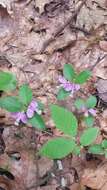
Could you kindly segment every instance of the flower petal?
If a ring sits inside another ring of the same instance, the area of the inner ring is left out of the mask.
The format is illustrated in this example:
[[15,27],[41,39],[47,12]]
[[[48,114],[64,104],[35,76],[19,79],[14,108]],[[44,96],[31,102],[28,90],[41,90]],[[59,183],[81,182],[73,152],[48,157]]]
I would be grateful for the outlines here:
[[26,124],[27,122],[27,117],[25,113],[22,113],[21,115],[21,119],[22,123]]
[[73,89],[73,85],[71,83],[67,82],[64,86],[64,89],[69,92],[70,91],[74,90]]
[[80,89],[80,85],[78,84],[76,84],[75,87],[75,91],[78,91]]
[[30,110],[35,111],[38,106],[38,103],[36,101],[32,101],[28,107],[28,109],[32,109]]
[[91,115],[96,116],[96,110],[91,108],[91,109],[88,110],[88,111]]
[[26,113],[28,118],[32,118],[34,114],[34,110],[33,110],[29,108],[28,108]]
[[67,81],[64,77],[60,76],[59,75],[59,79],[58,79],[61,84],[63,84],[67,83]]

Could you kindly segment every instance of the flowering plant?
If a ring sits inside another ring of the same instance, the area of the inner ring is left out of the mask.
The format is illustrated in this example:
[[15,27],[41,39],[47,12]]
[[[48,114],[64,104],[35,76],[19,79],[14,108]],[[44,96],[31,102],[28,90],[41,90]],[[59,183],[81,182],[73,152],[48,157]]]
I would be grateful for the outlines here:
[[59,76],[59,78],[60,88],[57,96],[58,100],[62,100],[66,98],[70,95],[71,96],[75,95],[76,92],[80,90],[82,84],[83,84],[90,78],[91,74],[92,73],[88,70],[85,70],[81,72],[78,75],[75,71],[72,65],[70,64],[65,64],[63,70],[63,76]]
[[15,120],[15,124],[18,125],[22,123],[25,124],[30,124],[34,127],[36,127],[40,129],[45,129],[45,125],[43,120],[41,116],[43,109],[43,104],[41,102],[34,100],[33,99],[32,91],[26,83],[19,88],[19,96],[8,96],[0,99],[0,107],[5,109],[11,113],[11,115]]
[[92,96],[90,96],[86,101],[82,99],[77,99],[74,104],[76,105],[74,106],[84,114],[83,119],[85,123],[88,127],[92,127],[94,123],[94,117],[96,116],[96,112],[95,107],[97,102],[96,97]]
[[[57,129],[62,132],[62,136],[54,138],[45,143],[40,149],[39,154],[47,157],[51,159],[60,159],[70,154],[81,155],[82,150],[88,150],[89,153],[103,155],[107,156],[107,140],[104,139],[100,144],[97,144],[96,141],[97,138],[100,133],[99,127],[94,127],[94,119],[97,114],[95,107],[97,102],[96,97],[92,96],[92,95],[85,100],[80,98],[76,99],[74,103],[76,110],[80,112],[86,125],[82,132],[78,133],[79,129],[78,120],[75,114],[71,112],[67,109],[63,107],[54,104],[50,105],[51,116]],[[32,90],[30,88],[26,83],[19,88],[18,96],[5,96],[0,99],[0,107],[10,112],[12,117],[15,119],[15,125],[24,124],[29,124],[37,128],[42,130],[46,130],[45,124],[42,115],[41,117],[44,108],[42,103],[34,99],[33,98]],[[63,75],[59,77],[60,87],[59,91],[57,96],[58,100],[63,100],[69,96],[75,96],[76,92],[80,90],[82,84],[83,84],[88,80],[91,75],[91,72],[87,70],[83,71],[78,74],[74,71],[73,66],[69,64],[64,64]],[[7,92],[16,88],[16,80],[14,76],[10,73],[0,72],[0,90]]]
[[[88,149],[88,152],[93,154],[104,155],[107,157],[107,140],[103,140],[101,144],[96,144],[96,140],[98,136],[100,133],[100,131],[98,127],[94,127],[94,118],[96,117],[97,113],[95,108],[97,101],[96,97],[95,97],[91,95],[87,100],[82,99],[78,97],[74,103],[76,109],[79,110],[80,116],[82,115],[83,120],[85,123],[86,128],[80,133],[78,135],[78,121],[76,116],[66,108],[56,105],[51,105],[50,109],[51,111],[51,116],[55,124],[56,128],[63,132],[63,135],[59,137],[54,138],[45,143],[40,150],[40,154],[49,158],[54,159],[60,159],[70,154],[81,155],[81,152]],[[87,70],[85,70],[77,74],[74,69],[72,65],[68,64],[65,64],[63,70],[63,76],[59,76],[60,88],[57,96],[58,100],[63,100],[69,96],[74,96],[75,98],[76,92],[80,90],[82,84],[83,84],[90,78],[91,74],[91,72]]]

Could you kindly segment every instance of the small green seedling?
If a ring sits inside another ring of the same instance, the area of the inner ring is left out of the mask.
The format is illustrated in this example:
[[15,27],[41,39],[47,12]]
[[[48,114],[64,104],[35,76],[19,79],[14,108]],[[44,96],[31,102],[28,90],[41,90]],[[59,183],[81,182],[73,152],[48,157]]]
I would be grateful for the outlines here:
[[92,127],[94,123],[94,118],[96,115],[96,110],[94,109],[96,105],[97,101],[96,97],[94,96],[90,96],[87,100],[81,99],[77,99],[74,104],[75,104],[75,107],[80,111],[82,112],[80,113],[84,113],[83,119],[85,123],[88,127]]
[[[88,149],[88,152],[95,154],[105,154],[106,157],[107,155],[107,142],[103,141],[101,145],[96,145],[96,142],[95,144],[97,138],[100,133],[100,131],[98,127],[93,127],[94,122],[94,118],[96,115],[95,107],[97,102],[96,97],[92,96],[90,96],[87,100],[81,99],[77,99],[74,104],[77,109],[81,111],[81,113],[85,115],[84,116],[83,118],[85,123],[89,128],[85,129],[79,136],[78,125],[78,121],[76,116],[71,112],[65,108],[61,107],[57,105],[51,105],[50,109],[52,118],[55,124],[56,128],[63,132],[63,136],[61,137],[54,138],[50,140],[46,143],[43,146],[40,150],[39,154],[40,154],[47,157],[51,159],[61,159],[70,154],[81,155],[81,151],[84,149]],[[85,83],[90,77],[91,76],[91,72],[87,70],[83,71],[78,74],[75,71],[72,65],[68,64],[65,64],[63,70],[63,76],[65,77],[59,77],[59,81],[61,85],[61,87],[59,90],[57,97],[58,100],[63,100],[69,96],[75,94],[73,93],[77,91],[80,89],[80,85]]]
[[16,78],[13,74],[6,72],[0,71],[0,91],[6,91],[4,92],[10,91],[15,89],[17,84]]
[[73,94],[79,90],[80,90],[80,85],[84,84],[90,77],[91,76],[91,72],[89,70],[85,70],[81,72],[78,75],[75,71],[72,65],[70,64],[65,64],[63,70],[63,76],[59,76],[59,78],[60,86],[61,86],[57,95],[57,99],[59,100],[63,100],[69,96],[69,95],[72,96],[73,96]]
[[45,124],[41,116],[41,115],[43,108],[43,104],[41,102],[33,100],[32,90],[30,88],[26,83],[19,88],[19,92],[18,96],[10,96],[4,97],[0,99],[0,107],[4,109],[5,109],[11,113],[12,113],[11,116],[16,120],[15,124],[18,125],[19,125],[20,122],[25,124],[29,123],[30,124],[34,127],[36,127],[42,130],[46,129],[45,128]]
[[54,122],[56,126],[56,128],[63,132],[64,136],[62,137],[58,137],[48,141],[46,144],[44,144],[40,151],[40,154],[49,158],[54,159],[59,159],[63,158],[68,155],[72,153],[73,154],[80,155],[81,149],[86,148],[84,147],[89,147],[90,150],[90,147],[95,141],[99,133],[100,133],[99,128],[95,127],[91,127],[87,129],[84,130],[82,134],[79,138],[79,143],[78,140],[78,122],[76,116],[71,112],[64,108],[57,105],[51,105],[51,115]]

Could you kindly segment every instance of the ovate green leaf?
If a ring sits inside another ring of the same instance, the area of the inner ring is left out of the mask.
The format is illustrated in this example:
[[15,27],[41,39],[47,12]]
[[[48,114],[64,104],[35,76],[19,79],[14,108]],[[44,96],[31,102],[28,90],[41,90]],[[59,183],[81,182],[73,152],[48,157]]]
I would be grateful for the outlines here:
[[97,137],[99,132],[99,128],[89,128],[85,130],[82,135],[80,139],[80,142],[82,146],[87,146],[91,144],[95,141]]
[[66,79],[70,81],[72,81],[74,79],[75,73],[75,72],[72,65],[70,64],[65,64],[63,70],[63,74]]
[[91,74],[92,73],[88,70],[84,70],[86,71],[82,71],[79,75],[77,75],[75,79],[75,83],[79,84],[83,84],[84,83],[90,78]]
[[97,100],[95,96],[91,96],[87,99],[86,104],[87,108],[94,108],[96,106]]
[[31,127],[33,127],[43,130],[45,129],[45,125],[44,121],[40,115],[36,114],[32,117],[34,118],[29,119],[28,122],[29,123],[33,126]]
[[86,117],[84,119],[84,123],[85,121],[86,126],[91,127],[93,126],[94,122],[94,118],[91,116]]
[[17,84],[16,78],[13,74],[5,72],[2,72],[1,70],[0,75],[0,90],[4,91],[8,91],[13,90],[16,88],[16,84]]
[[21,86],[19,90],[19,95],[20,99],[23,103],[23,104],[27,105],[31,102],[32,98],[32,91],[27,84],[25,84]]
[[73,140],[61,137],[57,138],[55,138],[51,140],[50,140],[45,144],[43,146],[40,151],[40,154],[49,158],[54,159],[60,159],[65,157],[71,153],[72,153],[73,150],[75,146],[75,142]]
[[90,152],[88,153],[97,154],[103,155],[104,154],[104,150],[101,145],[102,144],[97,144],[90,146],[88,151]]
[[22,110],[23,108],[23,104],[19,101],[17,97],[3,97],[5,98],[1,98],[0,101],[0,107],[7,110],[7,111],[12,112],[18,112]]
[[64,134],[66,134],[74,136],[77,134],[77,129],[78,125],[77,120],[73,113],[64,108],[57,105],[51,105],[51,112],[52,118],[56,126],[56,128],[60,129],[63,133],[64,131]]

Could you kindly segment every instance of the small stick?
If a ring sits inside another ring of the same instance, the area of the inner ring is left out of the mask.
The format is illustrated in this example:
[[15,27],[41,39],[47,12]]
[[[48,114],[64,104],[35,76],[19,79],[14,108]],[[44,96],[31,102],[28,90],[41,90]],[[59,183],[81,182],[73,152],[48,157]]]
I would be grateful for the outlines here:
[[92,72],[96,66],[103,60],[107,57],[107,54],[104,55],[104,56],[100,58],[99,56],[97,60],[95,63],[90,69]]
[[27,0],[26,5],[27,6],[33,1],[31,0]]
[[[66,181],[64,177],[62,176],[60,180],[61,187],[64,188],[66,187]],[[57,160],[57,164],[58,168],[59,171],[63,170],[62,160],[61,162],[61,160]]]
[[90,32],[83,28],[73,25],[71,25],[70,28],[76,30],[80,31],[87,35],[91,35],[91,32]]

